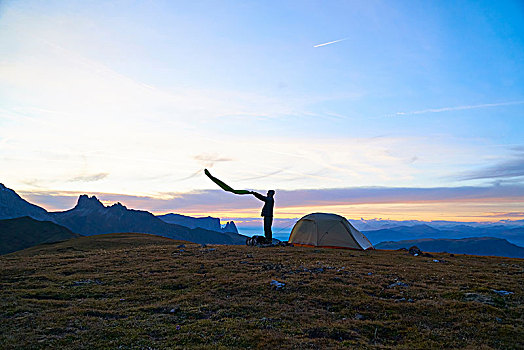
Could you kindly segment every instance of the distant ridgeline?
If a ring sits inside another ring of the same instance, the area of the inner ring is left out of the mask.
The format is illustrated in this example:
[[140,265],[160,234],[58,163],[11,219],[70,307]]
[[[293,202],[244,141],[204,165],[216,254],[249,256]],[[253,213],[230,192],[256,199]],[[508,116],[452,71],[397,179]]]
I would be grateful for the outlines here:
[[[223,229],[220,225],[220,220],[216,218],[202,218],[205,220],[172,214],[164,215],[164,220],[146,211],[128,209],[119,203],[106,207],[94,196],[81,195],[75,207],[69,210],[61,212],[48,212],[44,209],[28,202],[23,199],[14,191],[0,184],[0,219],[11,219],[25,216],[42,221],[48,221],[63,226],[76,234],[87,235],[127,232],[154,234],[170,238],[189,241],[197,243],[220,244],[245,244],[246,237],[239,234],[234,223],[230,221]],[[191,228],[178,223],[177,220],[191,224]]]
[[[413,225],[407,225],[403,222],[396,223],[398,226],[388,226],[387,228],[375,229],[368,229],[362,231],[374,245],[380,242],[409,240],[430,238],[439,239],[458,239],[476,237],[490,237],[504,239],[518,246],[524,246],[524,222],[520,221],[514,223],[500,224],[485,224],[476,226],[462,224],[452,222],[445,224],[441,222],[431,226],[427,224],[423,224],[417,223]],[[359,228],[358,221],[356,227]]]
[[222,229],[219,218],[209,217],[204,217],[198,218],[172,213],[168,214],[156,216],[167,223],[177,224],[191,228],[201,228],[214,231],[221,232],[225,232],[238,233],[237,227],[233,221],[228,221]]
[[517,258],[524,258],[524,248],[510,243],[504,239],[488,237],[472,237],[474,238],[452,239],[427,239],[407,240],[395,242],[394,241],[384,242],[375,245],[375,249],[381,249],[396,250],[402,248],[408,249],[415,245],[423,251],[430,252],[445,252],[449,253],[494,256],[499,256]]

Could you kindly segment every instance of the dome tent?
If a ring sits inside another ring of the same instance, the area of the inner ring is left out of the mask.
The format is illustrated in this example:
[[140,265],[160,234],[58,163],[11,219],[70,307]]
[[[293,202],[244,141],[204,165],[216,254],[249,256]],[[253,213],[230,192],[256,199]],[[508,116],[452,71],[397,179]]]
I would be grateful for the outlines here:
[[337,214],[323,213],[312,213],[303,217],[294,225],[289,238],[289,243],[300,246],[339,248],[355,249],[360,250],[373,249],[372,245],[368,239],[359,231],[352,226],[347,219]]

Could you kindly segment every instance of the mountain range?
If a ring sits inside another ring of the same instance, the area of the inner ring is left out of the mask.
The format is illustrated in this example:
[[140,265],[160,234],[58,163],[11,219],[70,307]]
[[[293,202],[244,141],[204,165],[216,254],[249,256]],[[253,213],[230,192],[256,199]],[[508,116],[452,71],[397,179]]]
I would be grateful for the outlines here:
[[234,224],[228,227],[229,232],[225,230],[220,232],[197,227],[191,228],[177,224],[166,222],[147,211],[129,209],[119,203],[109,206],[105,206],[94,196],[81,195],[75,207],[69,210],[60,212],[48,212],[44,209],[26,201],[14,191],[0,184],[0,219],[8,219],[25,216],[42,221],[50,221],[65,227],[77,234],[86,235],[125,232],[129,232],[153,234],[175,239],[184,240],[198,243],[221,244],[245,244],[246,237],[233,231]]
[[524,227],[519,227],[500,225],[488,225],[475,227],[470,225],[458,224],[454,225],[450,224],[438,228],[428,224],[418,224],[411,226],[405,225],[374,230],[370,230],[362,231],[373,244],[386,241],[397,241],[427,238],[440,239],[457,239],[473,237],[491,237],[505,239],[511,243],[524,247]]
[[[17,218],[25,216],[44,222],[50,222],[62,226],[75,234],[86,235],[127,232],[154,234],[170,238],[200,243],[229,244],[244,244],[247,237],[239,234],[234,222],[228,222],[223,228],[220,224],[220,219],[211,217],[197,218],[172,213],[158,216],[146,211],[129,209],[120,203],[106,206],[94,196],[80,195],[75,207],[69,210],[58,212],[49,212],[42,208],[26,201],[14,191],[0,184],[0,220]],[[408,241],[402,243],[415,245],[420,241],[422,245],[421,249],[431,251],[443,251],[483,255],[515,256],[515,245],[524,245],[524,226],[519,226],[520,222],[501,222],[497,224],[441,222],[426,223],[418,221],[404,221],[398,222],[381,220],[364,222],[369,229],[362,231],[371,242],[377,247],[393,246],[392,241]],[[464,240],[451,244],[450,240],[459,240],[469,238],[471,245],[465,249]],[[489,236],[490,240],[474,241],[473,237],[485,237]],[[357,228],[362,228],[363,220],[355,222]],[[36,229],[37,224],[32,222],[32,227]],[[21,239],[31,241],[31,239],[22,237]],[[403,224],[399,226],[390,226],[395,224]],[[4,238],[0,243],[4,244]]]
[[214,231],[221,232],[225,232],[238,233],[235,223],[232,221],[228,221],[224,227],[221,227],[220,220],[221,219],[208,216],[209,217],[201,217],[197,218],[183,215],[179,214],[170,213],[163,215],[158,215],[157,217],[166,222],[169,223],[181,225],[190,228],[201,228]]
[[415,245],[423,251],[432,252],[443,252],[459,254],[467,254],[493,256],[500,256],[518,258],[524,258],[524,248],[510,243],[504,239],[489,237],[471,237],[473,238],[455,239],[423,239],[381,242],[374,247],[378,249],[394,250],[402,248],[408,249]]

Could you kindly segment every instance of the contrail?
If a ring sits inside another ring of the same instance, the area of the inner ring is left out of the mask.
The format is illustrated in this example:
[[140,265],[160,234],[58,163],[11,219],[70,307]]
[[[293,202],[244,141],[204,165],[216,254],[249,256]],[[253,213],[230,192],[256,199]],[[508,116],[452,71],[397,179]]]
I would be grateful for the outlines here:
[[485,108],[503,106],[515,105],[524,104],[524,101],[512,101],[514,102],[491,103],[487,104],[471,105],[448,107],[429,109],[416,111],[406,112],[395,112],[397,113],[386,115],[389,116],[396,116],[413,115],[431,113],[437,113],[453,111],[464,110]]
[[320,44],[313,46],[315,48],[331,44],[347,40],[349,38],[344,38],[342,39],[341,39],[325,43]]

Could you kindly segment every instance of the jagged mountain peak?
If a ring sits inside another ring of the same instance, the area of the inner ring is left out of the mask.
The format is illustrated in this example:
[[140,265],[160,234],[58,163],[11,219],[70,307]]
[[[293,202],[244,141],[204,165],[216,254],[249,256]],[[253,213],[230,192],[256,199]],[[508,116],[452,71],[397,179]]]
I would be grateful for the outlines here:
[[108,208],[122,210],[127,210],[127,207],[120,203],[120,202],[116,202],[118,203],[115,203]]
[[209,216],[205,217],[198,217],[198,218],[172,213],[156,216],[165,222],[178,225],[185,226],[191,228],[201,228],[217,232],[226,233],[231,233],[238,234],[238,231],[233,221],[226,223],[225,227],[221,227],[220,220],[221,219]]
[[238,233],[237,227],[236,226],[234,222],[235,221],[228,221],[225,226],[224,226],[222,230],[223,232],[227,232]]
[[76,206],[75,205],[75,209],[94,209],[105,208],[105,207],[96,196],[89,197],[88,195],[84,194],[80,195]]

